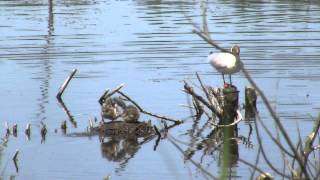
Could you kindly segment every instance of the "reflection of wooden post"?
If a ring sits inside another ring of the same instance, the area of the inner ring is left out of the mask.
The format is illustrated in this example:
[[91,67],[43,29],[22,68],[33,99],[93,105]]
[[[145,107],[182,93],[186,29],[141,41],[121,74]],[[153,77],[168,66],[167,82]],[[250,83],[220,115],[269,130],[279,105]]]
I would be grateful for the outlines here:
[[257,95],[255,89],[251,87],[246,87],[245,90],[245,119],[249,120],[250,119],[254,119],[255,117],[255,112],[257,111],[256,106]]
[[[227,175],[227,171],[228,167],[236,162],[238,158],[239,154],[238,149],[238,145],[235,139],[233,138],[237,136],[237,126],[236,124],[233,126],[223,127],[223,141],[222,164],[222,168],[221,179],[225,179]],[[236,88],[231,86],[223,89],[223,109],[222,118],[220,122],[221,125],[226,125],[231,124],[237,119],[238,99],[238,92]]]

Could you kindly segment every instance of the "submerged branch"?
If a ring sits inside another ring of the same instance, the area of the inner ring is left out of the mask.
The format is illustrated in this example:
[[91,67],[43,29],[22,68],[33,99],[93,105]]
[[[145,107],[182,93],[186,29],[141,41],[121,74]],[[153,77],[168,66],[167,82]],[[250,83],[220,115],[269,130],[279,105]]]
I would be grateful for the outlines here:
[[[213,179],[218,179],[218,178],[214,176],[206,170],[198,163],[194,161],[194,160],[190,158],[191,159],[187,159],[200,170],[208,176]],[[178,146],[178,144],[173,141],[171,137],[170,139],[170,136],[168,136],[168,140],[183,154],[184,154],[184,152],[182,148]]]

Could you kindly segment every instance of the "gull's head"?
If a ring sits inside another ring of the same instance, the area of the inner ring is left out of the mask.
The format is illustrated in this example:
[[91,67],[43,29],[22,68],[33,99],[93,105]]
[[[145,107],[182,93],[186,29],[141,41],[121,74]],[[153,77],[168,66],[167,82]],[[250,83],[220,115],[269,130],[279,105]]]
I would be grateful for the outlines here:
[[237,55],[239,56],[240,54],[240,47],[237,45],[233,45],[231,48],[231,50],[232,54]]

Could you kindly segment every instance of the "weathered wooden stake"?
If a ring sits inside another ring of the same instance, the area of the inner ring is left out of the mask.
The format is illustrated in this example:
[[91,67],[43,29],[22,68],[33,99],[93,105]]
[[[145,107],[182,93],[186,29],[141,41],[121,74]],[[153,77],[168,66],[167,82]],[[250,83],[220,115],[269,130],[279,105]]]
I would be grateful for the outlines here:
[[219,124],[224,125],[232,124],[236,118],[237,114],[238,104],[238,94],[239,94],[238,90],[234,87],[228,87],[223,89],[223,108],[222,119]]
[[[235,139],[233,138],[237,136],[237,124],[236,124],[232,126],[223,127],[223,162],[222,164],[223,168],[226,168],[233,164],[237,161],[239,155],[238,146],[238,145]],[[224,125],[232,124],[237,118],[238,100],[238,96],[239,92],[236,87],[232,86],[223,89],[223,109],[222,118],[219,124]]]
[[73,77],[77,71],[77,69],[73,69],[71,73],[68,77],[64,82],[60,88],[59,87],[59,91],[57,95],[56,96],[58,100],[61,100],[61,97],[64,91],[68,85],[70,81]]
[[255,115],[257,110],[256,106],[257,94],[254,88],[250,87],[245,87],[245,119],[250,120],[255,118]]

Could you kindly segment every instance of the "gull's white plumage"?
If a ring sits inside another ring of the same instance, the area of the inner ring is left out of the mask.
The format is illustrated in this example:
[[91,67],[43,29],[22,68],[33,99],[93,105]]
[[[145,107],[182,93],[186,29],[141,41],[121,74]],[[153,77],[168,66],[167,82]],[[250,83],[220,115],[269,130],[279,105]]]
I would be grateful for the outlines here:
[[236,58],[233,54],[227,53],[214,53],[208,56],[208,62],[215,68],[220,72],[224,74],[232,74],[238,71],[237,70],[235,67],[236,65]]
[[213,53],[208,56],[208,61],[216,70],[222,74],[224,83],[225,83],[224,76],[224,74],[228,74],[230,79],[230,84],[232,84],[231,79],[231,74],[233,74],[239,71],[240,71],[241,67],[240,59],[239,54],[240,54],[240,50],[239,46],[236,45],[231,48],[231,52],[229,53],[225,52],[217,53]]

